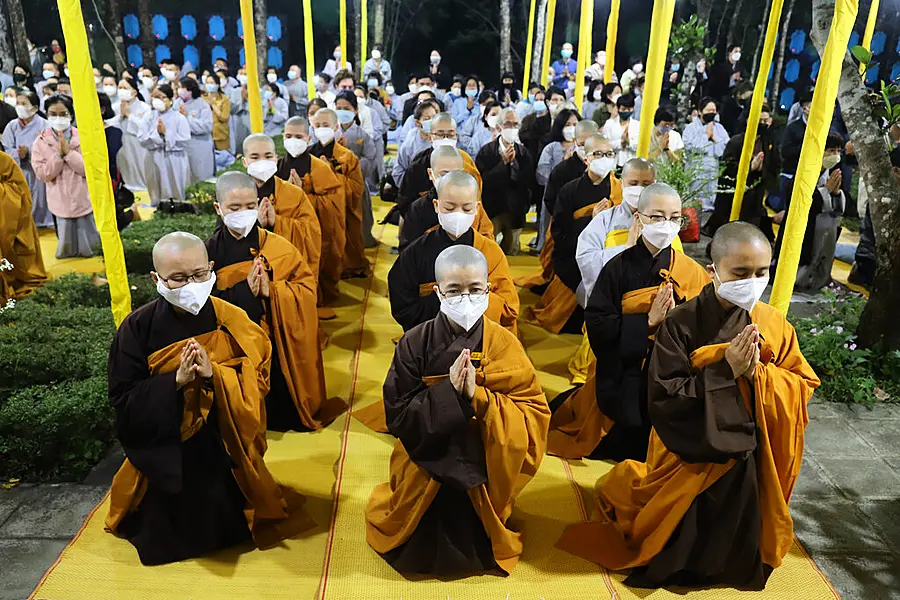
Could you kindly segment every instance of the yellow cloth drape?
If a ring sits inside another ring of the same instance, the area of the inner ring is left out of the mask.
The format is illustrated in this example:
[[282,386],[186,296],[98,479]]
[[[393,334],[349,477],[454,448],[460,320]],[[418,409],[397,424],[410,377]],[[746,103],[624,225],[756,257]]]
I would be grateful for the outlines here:
[[96,89],[93,78],[92,65],[80,2],[76,0],[58,0],[58,8],[69,60],[68,65],[75,111],[78,116],[78,127],[88,188],[96,224],[100,235],[107,276],[109,282],[112,312],[117,327],[131,311],[131,297],[124,259],[124,253],[117,226],[115,205],[110,176],[107,144]]
[[575,101],[577,107],[580,113],[582,108],[584,97],[584,74],[587,66],[590,62],[593,18],[593,8],[594,0],[582,0],[581,7],[579,34],[578,56],[577,61],[578,65],[576,78]]
[[607,83],[611,82],[614,74],[615,52],[617,40],[617,36],[620,0],[611,0],[610,14],[608,19],[607,26],[606,59],[604,74],[604,82]]
[[837,0],[828,39],[826,44],[811,106],[797,171],[795,176],[789,214],[786,223],[770,303],[783,314],[787,313],[795,281],[813,193],[820,174],[825,141],[831,124],[843,61],[848,43],[858,12],[858,0]]
[[[862,46],[867,50],[871,50],[871,44],[880,4],[880,0],[872,0],[862,42]],[[860,65],[860,75],[864,75],[866,70],[865,65]]]
[[783,0],[773,0],[769,14],[764,47],[755,85],[754,92],[749,113],[736,182],[730,218],[731,221],[738,220],[740,213],[756,139],[762,105],[765,98],[768,76],[772,62],[779,27],[783,4]]
[[243,45],[245,53],[245,67],[247,72],[248,84],[247,83],[251,131],[257,133],[263,133],[263,119],[257,56],[257,50],[255,32],[255,25],[252,0],[240,0],[240,8],[244,34]]
[[522,97],[527,99],[531,74],[531,68],[534,45],[533,43],[536,7],[536,0],[530,0],[530,6],[528,28],[528,33],[525,58],[524,63],[524,70],[522,86]]
[[346,0],[339,0],[339,14],[340,40],[341,50],[340,69],[345,69],[347,64],[347,56],[348,52],[347,39],[347,11]]
[[306,68],[308,82],[309,100],[316,98],[315,75],[314,40],[313,35],[313,17],[311,5],[311,0],[303,0],[304,22],[304,34],[306,58]]
[[644,158],[648,157],[654,116],[658,108],[665,68],[669,37],[674,14],[675,0],[654,0],[650,34],[650,45],[647,59],[645,84],[642,108],[642,115],[646,115],[641,121],[637,155]]
[[360,42],[361,46],[360,53],[360,58],[358,67],[358,71],[362,78],[363,66],[366,63],[368,39],[368,25],[367,0],[359,0],[360,2],[361,19],[360,34]]
[[557,0],[548,0],[545,33],[542,62],[541,77],[539,83],[545,86],[548,85],[548,76],[552,47],[553,31],[555,20],[555,16]]

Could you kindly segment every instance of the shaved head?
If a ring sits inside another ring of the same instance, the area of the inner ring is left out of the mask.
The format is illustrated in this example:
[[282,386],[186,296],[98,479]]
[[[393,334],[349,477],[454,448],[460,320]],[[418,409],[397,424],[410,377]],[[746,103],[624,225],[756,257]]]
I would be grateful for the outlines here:
[[295,116],[288,119],[285,124],[285,132],[289,129],[293,132],[294,131],[304,134],[308,133],[309,129],[309,121],[305,117]]
[[677,203],[679,209],[681,205],[680,196],[676,190],[667,184],[659,182],[646,187],[642,192],[638,202],[638,212],[648,214],[653,210],[653,207],[662,203],[667,204]]
[[252,177],[240,171],[230,171],[218,176],[216,182],[216,198],[217,202],[222,203],[226,200],[232,192],[243,190],[251,192],[255,198],[257,194],[257,187]]
[[324,127],[335,128],[338,123],[338,119],[336,113],[332,110],[328,108],[322,108],[313,115],[312,120],[313,127]]
[[461,274],[465,277],[478,279],[486,283],[488,276],[488,263],[486,257],[478,250],[471,246],[460,244],[448,248],[441,252],[435,262],[434,272],[437,284],[442,290],[446,290],[444,283],[455,276]]
[[250,135],[244,139],[242,146],[242,151],[245,156],[249,155],[252,149],[262,147],[264,144],[266,148],[271,148],[274,152],[275,144],[271,137],[262,133],[256,133]]
[[205,244],[200,238],[193,234],[186,232],[172,232],[159,239],[153,248],[152,255],[155,270],[163,277],[170,278],[174,272],[181,272],[188,275],[194,272],[208,267],[208,256]]
[[622,172],[622,180],[626,179],[630,173],[639,172],[648,172],[652,174],[652,177],[655,181],[655,168],[652,162],[644,158],[636,157],[628,160],[623,167]]
[[471,195],[472,199],[477,199],[478,193],[478,183],[472,175],[463,170],[450,172],[443,176],[438,182],[437,189],[439,198],[449,195],[464,194],[467,196]]
[[452,146],[441,146],[434,149],[430,158],[430,166],[434,172],[443,175],[440,171],[443,170],[447,172],[463,169],[463,160],[462,156],[457,148]]
[[601,149],[607,146],[611,151],[612,147],[610,141],[601,135],[599,134],[592,134],[585,140],[584,144],[585,154],[588,155]]
[[591,135],[599,131],[599,127],[596,122],[590,119],[585,119],[578,122],[575,126],[575,134],[576,138],[582,141]]
[[771,247],[768,240],[761,230],[752,224],[741,221],[734,221],[721,226],[716,232],[710,244],[710,255],[716,266],[733,254],[754,248],[771,256]]
[[445,126],[446,127],[452,127],[455,131],[456,127],[456,123],[451,114],[446,112],[440,112],[435,116],[431,119],[432,127],[432,131],[437,127]]

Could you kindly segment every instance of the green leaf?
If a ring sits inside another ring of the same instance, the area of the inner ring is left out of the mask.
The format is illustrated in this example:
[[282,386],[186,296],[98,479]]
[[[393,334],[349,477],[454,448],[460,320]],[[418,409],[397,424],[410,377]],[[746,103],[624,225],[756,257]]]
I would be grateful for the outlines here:
[[868,50],[862,46],[858,45],[857,46],[853,46],[850,50],[853,56],[862,64],[868,64],[872,59],[872,53]]

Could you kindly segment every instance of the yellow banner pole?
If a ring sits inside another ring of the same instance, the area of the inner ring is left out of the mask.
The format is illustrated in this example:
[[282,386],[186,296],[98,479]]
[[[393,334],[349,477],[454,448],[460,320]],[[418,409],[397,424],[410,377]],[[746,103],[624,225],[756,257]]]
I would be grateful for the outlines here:
[[594,16],[594,2],[589,2],[587,8],[588,15],[587,20],[588,24],[586,32],[586,36],[588,41],[585,51],[583,64],[585,71],[589,68],[593,61],[593,38]]
[[584,80],[585,60],[590,54],[591,25],[590,19],[594,0],[581,0],[581,7],[578,50],[575,96],[575,103],[580,113],[581,112],[584,94]]
[[555,16],[557,0],[548,0],[547,10],[544,45],[542,61],[541,77],[539,83],[544,86],[548,85],[547,77],[548,77],[552,47],[553,30],[555,21]]
[[240,8],[244,34],[243,45],[245,53],[245,65],[248,81],[248,96],[251,132],[256,133],[263,133],[263,119],[260,89],[260,79],[258,71],[257,50],[252,0],[240,0]]
[[764,46],[756,79],[750,110],[748,117],[731,210],[730,221],[738,220],[740,214],[748,176],[757,134],[762,105],[765,98],[769,72],[772,63],[776,41],[779,33],[779,27],[783,4],[783,0],[773,0],[769,14]]
[[110,291],[112,312],[116,326],[120,325],[131,310],[131,297],[122,244],[117,225],[115,204],[110,176],[107,145],[92,68],[85,26],[79,0],[58,0],[58,8],[66,47],[74,108],[77,121],[86,178],[95,221],[101,238],[101,244]]
[[361,79],[363,75],[363,67],[367,58],[368,32],[367,0],[359,0],[361,4],[361,18],[360,37],[361,41],[360,60],[357,68]]
[[339,0],[340,43],[341,47],[340,69],[346,69],[348,49],[347,42],[347,11],[346,0]]
[[316,97],[315,78],[315,64],[314,49],[313,26],[313,17],[311,5],[311,0],[303,0],[304,22],[304,32],[307,74],[309,99],[311,100]]
[[522,88],[522,98],[527,99],[529,86],[530,82],[533,51],[533,46],[536,6],[536,0],[531,0],[530,5],[528,28],[528,33],[525,58],[524,63],[524,70]]
[[832,119],[844,59],[849,40],[858,12],[858,0],[837,0],[828,39],[825,48],[808,118],[806,131],[795,177],[790,207],[783,236],[776,275],[769,303],[785,315],[788,311],[795,282],[813,194],[820,175],[825,143]]
[[[864,33],[863,40],[861,45],[867,50],[871,50],[871,44],[880,4],[880,0],[872,0],[872,1],[868,15],[866,27]],[[860,65],[860,75],[864,75],[866,70],[866,66]]]
[[615,53],[616,49],[620,0],[611,0],[611,7],[607,25],[606,60],[604,72],[604,82],[608,83],[612,81],[614,74]]
[[[641,111],[645,118],[641,119],[637,155],[644,158],[648,158],[653,122],[653,118],[658,108],[662,87],[670,32],[674,14],[675,0],[654,0],[650,33],[650,44],[646,67],[646,76],[642,107]],[[610,57],[607,56],[607,65]]]

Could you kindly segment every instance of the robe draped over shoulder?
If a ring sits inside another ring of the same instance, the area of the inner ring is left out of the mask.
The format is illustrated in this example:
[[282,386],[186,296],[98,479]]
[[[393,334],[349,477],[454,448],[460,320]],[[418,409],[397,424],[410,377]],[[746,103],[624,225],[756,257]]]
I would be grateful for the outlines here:
[[314,273],[318,273],[322,249],[322,233],[318,218],[313,204],[303,190],[278,177],[274,177],[274,195],[272,201],[276,214],[274,233],[287,240],[300,251],[302,257]]
[[0,301],[4,304],[8,298],[22,298],[46,281],[47,277],[41,251],[38,232],[32,214],[32,200],[30,191],[22,170],[8,154],[0,153],[0,259],[6,259],[12,266],[12,270],[0,270],[0,279],[6,291],[0,290]]
[[314,154],[329,162],[334,172],[340,177],[344,184],[346,202],[345,207],[345,221],[346,241],[344,251],[343,277],[368,274],[369,263],[365,253],[365,246],[363,234],[362,196],[366,192],[364,178],[359,158],[350,150],[335,142],[324,148],[317,144],[313,149]]

